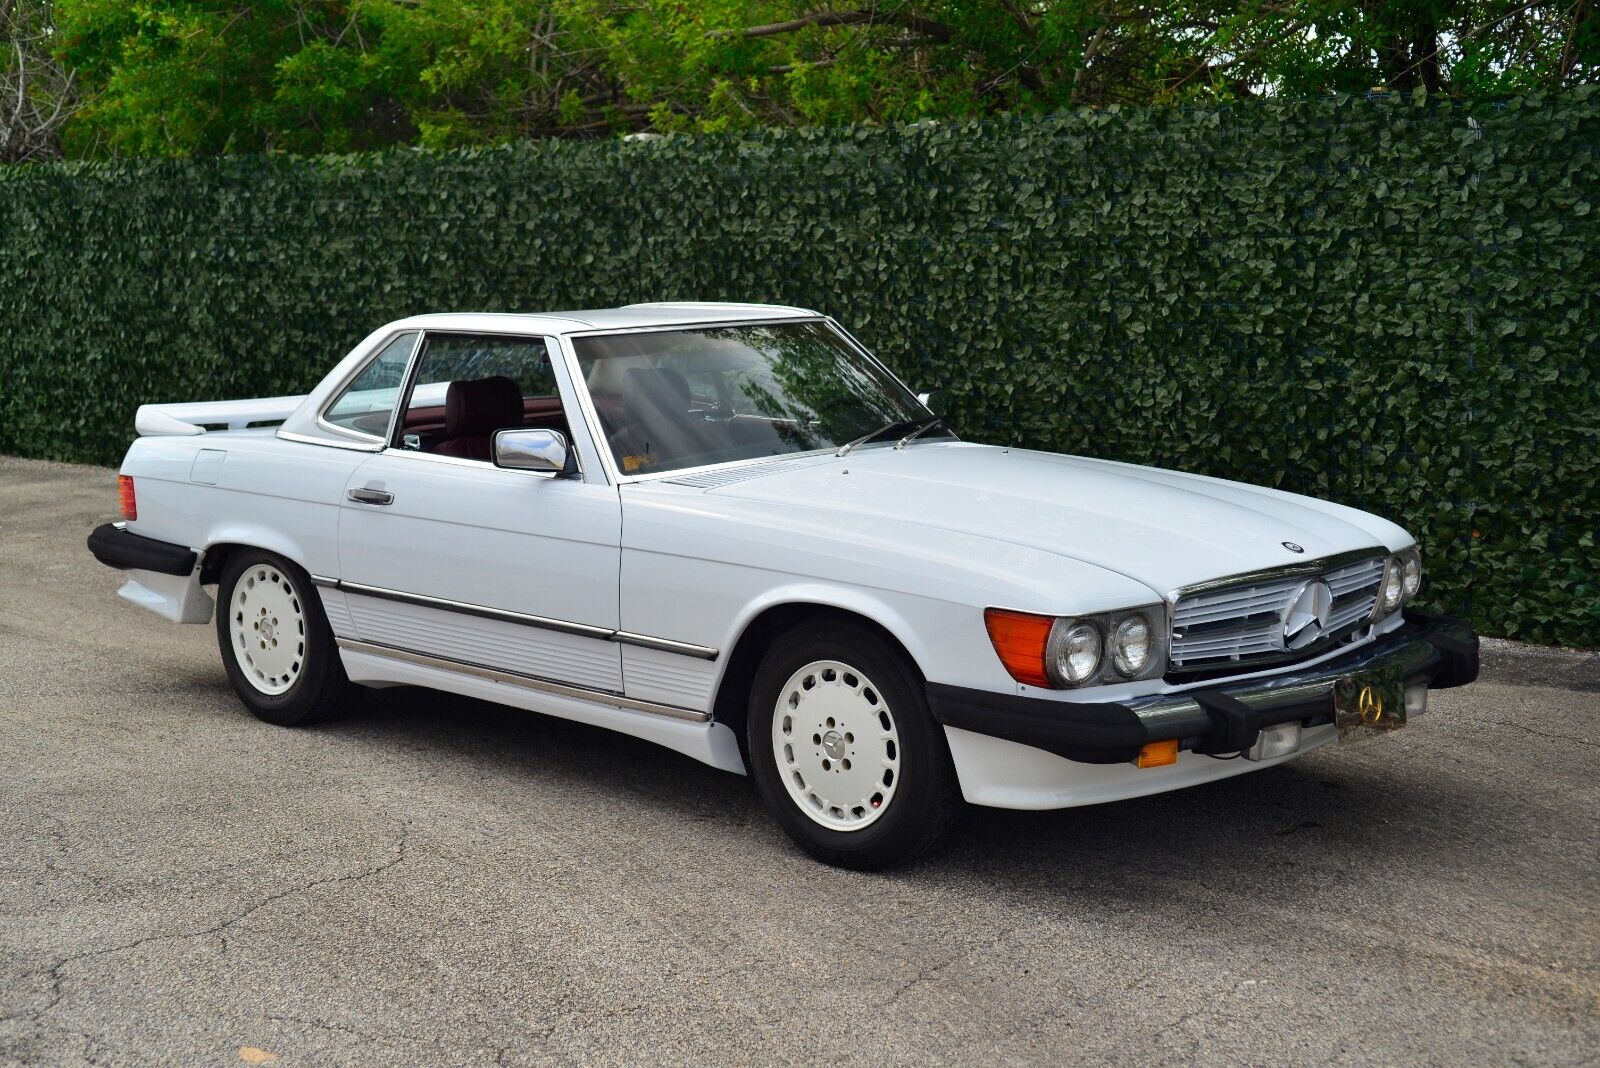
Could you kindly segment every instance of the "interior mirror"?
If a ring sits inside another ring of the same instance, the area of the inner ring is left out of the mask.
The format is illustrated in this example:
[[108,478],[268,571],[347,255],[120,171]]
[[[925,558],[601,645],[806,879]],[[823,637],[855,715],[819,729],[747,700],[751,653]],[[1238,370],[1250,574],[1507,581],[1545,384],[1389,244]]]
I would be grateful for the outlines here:
[[545,429],[508,429],[497,431],[493,437],[493,460],[496,466],[509,469],[559,473],[563,475],[576,475],[575,457],[565,436],[557,431]]

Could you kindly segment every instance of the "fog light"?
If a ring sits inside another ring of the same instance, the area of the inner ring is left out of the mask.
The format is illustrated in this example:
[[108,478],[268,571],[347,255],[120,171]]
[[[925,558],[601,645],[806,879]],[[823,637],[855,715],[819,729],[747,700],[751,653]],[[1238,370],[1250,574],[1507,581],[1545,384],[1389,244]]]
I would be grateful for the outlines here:
[[1137,767],[1142,769],[1160,767],[1175,764],[1178,758],[1179,739],[1169,739],[1149,743],[1142,747],[1135,761]]
[[1428,689],[1426,685],[1417,685],[1406,688],[1404,693],[1405,709],[1407,719],[1418,716],[1426,712],[1427,705]]
[[1258,761],[1285,756],[1296,752],[1300,745],[1301,726],[1296,721],[1264,728],[1260,731],[1255,745],[1245,754],[1247,759]]

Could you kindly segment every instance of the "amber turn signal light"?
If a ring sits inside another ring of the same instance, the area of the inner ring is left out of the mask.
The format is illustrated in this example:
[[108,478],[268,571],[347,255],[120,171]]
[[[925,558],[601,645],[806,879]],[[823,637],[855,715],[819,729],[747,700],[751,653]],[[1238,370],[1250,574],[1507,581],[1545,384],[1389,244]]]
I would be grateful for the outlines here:
[[118,486],[119,510],[122,518],[127,521],[135,521],[137,517],[137,509],[133,476],[123,475],[118,475]]
[[1135,761],[1137,767],[1141,769],[1160,767],[1175,764],[1178,758],[1179,748],[1179,739],[1170,739],[1148,743],[1142,747]]
[[1051,685],[1045,669],[1046,646],[1054,619],[1047,616],[990,608],[984,614],[986,628],[997,655],[1011,676],[1019,683],[1042,687]]

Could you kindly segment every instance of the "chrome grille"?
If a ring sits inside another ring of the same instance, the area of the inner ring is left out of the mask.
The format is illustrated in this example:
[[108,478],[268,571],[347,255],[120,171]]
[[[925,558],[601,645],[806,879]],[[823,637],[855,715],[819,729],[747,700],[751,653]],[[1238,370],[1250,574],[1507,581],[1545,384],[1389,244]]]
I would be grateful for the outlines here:
[[[1387,557],[1376,548],[1369,553],[1347,554],[1328,560],[1206,584],[1204,589],[1180,596],[1174,607],[1169,661],[1174,671],[1200,671],[1271,660],[1291,659],[1310,654],[1347,636],[1372,614]],[[1333,596],[1327,623],[1318,641],[1300,650],[1286,650],[1283,632],[1285,615],[1304,585],[1316,577],[1325,582]]]

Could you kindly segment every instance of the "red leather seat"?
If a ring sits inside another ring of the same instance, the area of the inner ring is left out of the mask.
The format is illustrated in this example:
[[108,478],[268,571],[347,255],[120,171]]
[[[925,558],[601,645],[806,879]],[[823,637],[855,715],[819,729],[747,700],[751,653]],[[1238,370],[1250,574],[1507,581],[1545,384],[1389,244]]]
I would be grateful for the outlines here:
[[492,459],[492,436],[497,430],[517,428],[523,425],[524,407],[520,387],[510,378],[502,375],[476,380],[452,381],[447,388],[445,408],[444,439],[432,451],[443,455],[487,461]]

